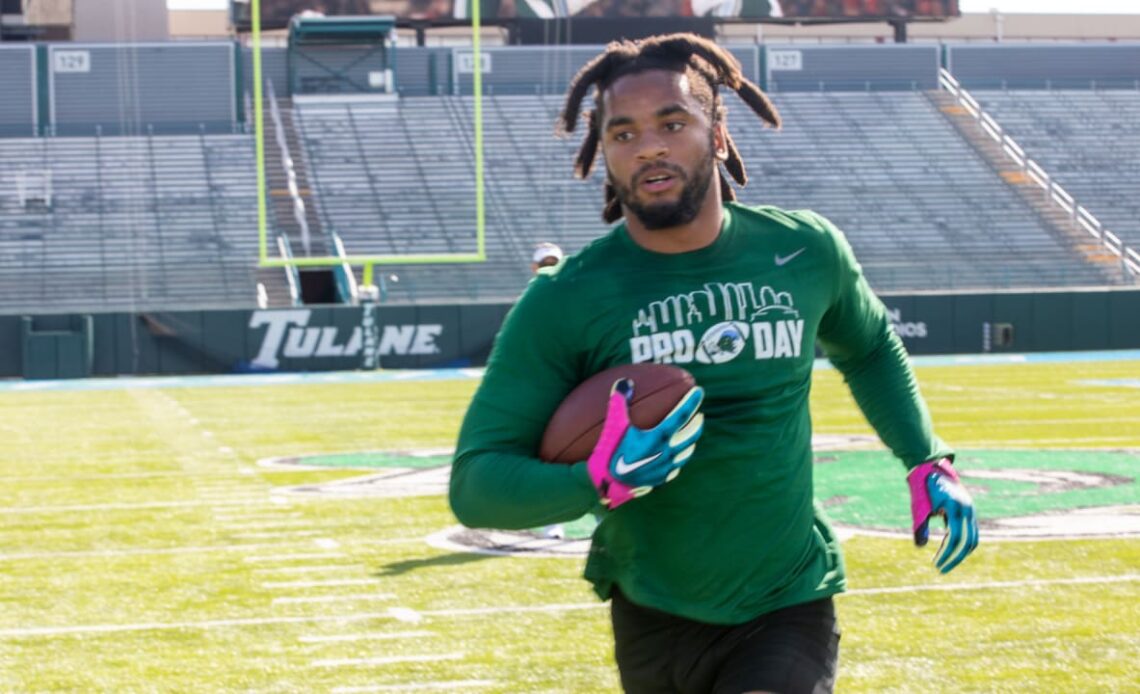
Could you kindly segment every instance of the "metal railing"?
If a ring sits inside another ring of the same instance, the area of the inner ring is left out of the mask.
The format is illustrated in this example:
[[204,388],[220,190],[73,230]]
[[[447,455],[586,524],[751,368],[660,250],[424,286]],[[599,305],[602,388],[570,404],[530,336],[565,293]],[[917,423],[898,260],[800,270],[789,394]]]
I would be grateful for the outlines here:
[[[289,265],[284,268],[286,280],[288,288],[291,306],[297,307],[303,305],[300,293],[300,283],[299,272],[296,265]],[[293,260],[293,255],[290,242],[288,238],[285,234],[278,234],[276,240],[278,250],[281,258],[288,260]]]
[[1118,236],[1103,226],[1099,220],[1086,208],[1081,205],[1038,164],[1026,154],[1013,138],[1006,134],[1000,124],[984,111],[977,100],[945,69],[940,69],[939,76],[940,86],[954,97],[957,103],[971,115],[983,131],[999,144],[1004,154],[1019,166],[1027,178],[1043,190],[1046,203],[1055,205],[1069,215],[1075,229],[1082,230],[1099,241],[1106,250],[1120,259],[1123,270],[1135,280],[1140,274],[1140,253],[1124,244]]
[[296,175],[287,142],[272,82],[268,79],[267,84],[271,117],[273,122],[275,136],[280,152],[281,159],[287,182],[287,186],[292,202],[292,209],[294,218],[298,225],[301,233],[301,241],[306,255],[311,255],[311,243],[310,232],[307,222],[305,204],[300,195],[296,180]]
[[359,302],[359,289],[351,265],[344,260],[347,256],[342,239],[333,231],[331,234],[336,257],[342,259],[338,265],[333,266],[333,274],[336,282],[338,295],[342,303],[356,306]]
[[[203,127],[199,133],[198,140],[201,153],[209,200],[211,215],[213,238],[215,242],[218,259],[218,266],[224,268],[226,257],[226,242],[223,231],[226,225],[226,215],[222,207],[224,203],[224,198],[221,186],[216,185],[214,177],[214,164],[211,160],[211,151],[206,138],[205,130]],[[220,276],[227,295],[229,291],[229,273],[223,269]]]

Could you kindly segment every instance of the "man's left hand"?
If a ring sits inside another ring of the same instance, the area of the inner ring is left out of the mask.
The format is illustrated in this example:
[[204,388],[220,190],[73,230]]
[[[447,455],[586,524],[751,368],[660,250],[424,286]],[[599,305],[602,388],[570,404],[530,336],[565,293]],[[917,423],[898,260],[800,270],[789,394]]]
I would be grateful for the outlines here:
[[929,533],[929,521],[932,516],[941,515],[946,522],[948,531],[935,558],[935,565],[943,575],[948,573],[966,558],[978,545],[979,533],[972,498],[961,483],[948,458],[926,462],[913,469],[908,476],[911,498],[914,540],[917,547],[927,544]]

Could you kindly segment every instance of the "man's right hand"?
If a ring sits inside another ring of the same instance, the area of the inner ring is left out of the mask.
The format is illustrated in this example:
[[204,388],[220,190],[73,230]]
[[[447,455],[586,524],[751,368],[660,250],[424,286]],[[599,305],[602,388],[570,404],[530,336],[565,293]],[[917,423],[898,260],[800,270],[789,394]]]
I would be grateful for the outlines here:
[[611,510],[674,479],[692,455],[697,440],[703,432],[703,415],[699,411],[704,392],[700,387],[693,387],[657,426],[646,431],[632,425],[629,418],[629,403],[632,398],[634,385],[631,379],[619,379],[612,387],[605,421],[599,440],[587,462],[589,474],[604,505]]

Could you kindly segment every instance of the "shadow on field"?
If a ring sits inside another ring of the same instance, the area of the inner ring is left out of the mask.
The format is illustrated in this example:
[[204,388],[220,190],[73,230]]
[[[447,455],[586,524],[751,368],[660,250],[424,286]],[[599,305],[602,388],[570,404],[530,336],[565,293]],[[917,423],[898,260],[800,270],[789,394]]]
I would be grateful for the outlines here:
[[380,577],[399,575],[422,568],[455,566],[488,559],[497,558],[493,555],[466,553],[456,553],[422,559],[414,559],[390,563],[385,565],[373,575]]

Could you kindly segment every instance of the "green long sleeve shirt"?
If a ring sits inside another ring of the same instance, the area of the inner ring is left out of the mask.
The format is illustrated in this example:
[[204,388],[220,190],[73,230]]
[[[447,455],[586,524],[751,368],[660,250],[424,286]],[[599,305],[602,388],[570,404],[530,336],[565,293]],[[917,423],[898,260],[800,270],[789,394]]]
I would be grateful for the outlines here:
[[[718,240],[703,249],[680,254],[659,254],[636,245],[622,224],[532,283],[507,316],[461,428],[452,473],[449,499],[460,522],[472,527],[525,528],[574,519],[592,510],[601,513],[584,573],[604,600],[615,582],[632,602],[708,623],[735,624],[779,608],[842,592],[846,581],[839,544],[820,507],[814,503],[809,392],[817,342],[842,374],[872,427],[907,468],[951,451],[935,436],[906,355],[882,305],[867,284],[844,236],[815,213],[728,203]],[[571,465],[544,463],[536,454],[546,423],[563,398],[579,383],[603,369],[630,362],[672,363],[688,370],[705,390],[705,431],[678,479],[613,511],[601,510],[584,462]]]

